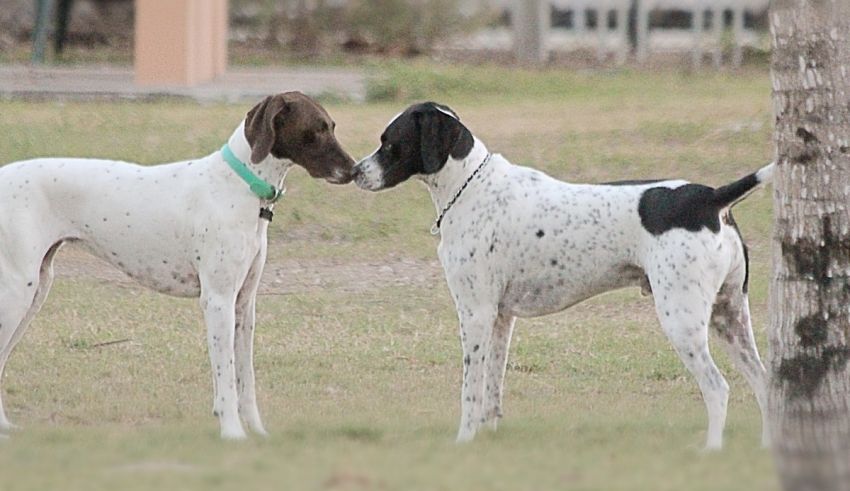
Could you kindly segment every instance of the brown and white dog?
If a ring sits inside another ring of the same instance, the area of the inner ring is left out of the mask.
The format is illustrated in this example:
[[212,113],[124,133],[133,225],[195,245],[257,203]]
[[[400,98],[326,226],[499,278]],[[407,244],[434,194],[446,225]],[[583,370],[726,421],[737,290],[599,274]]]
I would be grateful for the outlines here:
[[[268,224],[274,201],[258,197],[227,163],[220,150],[199,159],[146,167],[120,161],[66,158],[45,158],[12,163],[0,168],[0,376],[10,354],[46,298],[53,279],[52,260],[64,242],[77,241],[142,284],[160,292],[183,297],[199,297],[206,324],[214,384],[213,412],[219,419],[222,438],[237,439],[246,438],[240,418],[257,434],[265,434],[256,403],[252,353],[256,294],[266,257]],[[233,155],[264,181],[280,189],[288,170],[296,163],[313,176],[339,185],[351,182],[353,161],[334,138],[334,121],[320,105],[301,93],[291,92],[268,97],[251,109],[227,142]],[[0,401],[0,431],[12,429]]]

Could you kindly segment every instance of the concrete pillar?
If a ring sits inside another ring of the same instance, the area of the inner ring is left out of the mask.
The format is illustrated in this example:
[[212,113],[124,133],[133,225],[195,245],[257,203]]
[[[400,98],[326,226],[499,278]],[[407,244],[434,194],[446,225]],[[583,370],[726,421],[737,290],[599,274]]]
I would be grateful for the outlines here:
[[637,0],[636,15],[636,58],[639,63],[644,63],[648,59],[649,53],[649,15],[652,8],[650,0]]
[[733,34],[733,44],[732,63],[733,67],[738,68],[742,65],[742,54],[745,6],[740,5],[733,8],[733,26],[732,30]]
[[227,0],[135,0],[135,80],[138,85],[194,86],[211,80],[226,71],[227,49]]
[[546,61],[547,55],[545,36],[549,30],[549,3],[541,0],[516,0],[513,7],[513,24],[515,53],[518,61],[531,64],[540,64]]
[[706,9],[702,2],[695,2],[692,12],[691,23],[691,27],[693,39],[692,52],[692,67],[697,70],[701,65],[703,53],[703,35]]

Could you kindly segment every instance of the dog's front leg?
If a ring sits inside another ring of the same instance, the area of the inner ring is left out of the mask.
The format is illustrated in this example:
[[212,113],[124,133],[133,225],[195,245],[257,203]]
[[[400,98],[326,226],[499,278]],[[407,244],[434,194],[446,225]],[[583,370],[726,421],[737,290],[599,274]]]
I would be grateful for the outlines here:
[[456,442],[466,442],[471,441],[484,421],[482,414],[482,405],[484,398],[485,375],[491,335],[496,317],[496,309],[487,307],[471,308],[458,304],[463,352],[463,380],[461,398],[461,420]]
[[242,288],[237,298],[236,309],[235,350],[238,399],[239,413],[242,419],[254,433],[264,436],[268,436],[261,419],[256,398],[254,365],[253,360],[253,341],[255,329],[256,296],[259,286],[266,257],[266,246],[264,242],[253,262]]
[[237,321],[235,333],[236,372],[237,382],[239,414],[251,430],[255,433],[262,436],[268,436],[261,419],[256,398],[255,377],[253,363],[253,342],[255,327],[255,308],[256,298],[254,293],[242,309],[237,308]]
[[512,333],[516,318],[510,315],[500,314],[495,321],[490,342],[490,346],[486,369],[486,379],[482,412],[483,422],[495,431],[499,420],[502,416],[502,405],[504,382],[507,364],[507,359]]
[[212,294],[206,293],[202,295],[202,304],[207,329],[208,347],[214,382],[214,393],[213,412],[219,419],[221,430],[221,437],[225,439],[245,439],[246,435],[239,420],[234,357],[235,313],[236,292],[232,294]]

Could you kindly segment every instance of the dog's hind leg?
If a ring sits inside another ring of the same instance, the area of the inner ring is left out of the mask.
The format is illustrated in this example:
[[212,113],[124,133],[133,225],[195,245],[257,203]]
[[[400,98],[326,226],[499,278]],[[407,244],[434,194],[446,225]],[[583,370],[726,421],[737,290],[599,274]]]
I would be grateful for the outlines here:
[[673,345],[678,355],[686,367],[696,379],[703,396],[708,415],[708,426],[706,446],[707,451],[722,448],[722,438],[726,417],[729,386],[710,355],[708,341],[708,325],[711,314],[712,303],[717,291],[699,280],[688,280],[688,278],[701,278],[692,274],[670,275],[664,278],[652,274],[653,269],[649,269],[656,310],[664,332]]
[[268,436],[261,419],[256,398],[254,366],[253,365],[253,341],[255,328],[256,296],[266,257],[266,249],[264,245],[256,258],[237,298],[236,305],[235,349],[236,379],[239,402],[239,413],[242,419],[253,432],[263,436]]
[[[0,285],[0,380],[2,380],[5,365],[14,346],[14,341],[21,336],[16,336],[22,324],[33,301],[33,292],[26,288],[22,288],[17,279],[11,284],[7,283],[8,277],[3,277],[4,284]],[[2,400],[2,394],[0,394],[0,431],[8,431],[14,428],[5,413]]]
[[499,419],[502,417],[502,407],[504,383],[509,348],[516,317],[500,313],[495,322],[490,342],[489,355],[487,362],[483,407],[482,412],[484,423],[493,430],[497,429]]
[[766,370],[761,361],[752,330],[750,313],[747,294],[743,293],[740,285],[725,285],[718,296],[713,309],[711,320],[711,326],[735,366],[744,377],[755,394],[762,416],[762,446],[768,446],[770,440],[767,416]]
[[[0,382],[3,375],[6,363],[14,348],[20,340],[31,322],[40,309],[46,299],[53,282],[53,257],[63,243],[59,242],[51,247],[43,258],[38,273],[37,279],[31,279],[28,275],[19,276],[11,274],[4,277],[0,286]],[[0,430],[7,431],[16,427],[8,419],[5,413],[2,401],[2,391],[0,391]]]

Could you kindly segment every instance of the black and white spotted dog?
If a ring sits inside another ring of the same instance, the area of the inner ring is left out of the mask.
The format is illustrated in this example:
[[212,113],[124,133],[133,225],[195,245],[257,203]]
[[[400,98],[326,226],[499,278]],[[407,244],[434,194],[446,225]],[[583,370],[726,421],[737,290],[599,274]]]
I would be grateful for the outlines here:
[[[380,148],[357,164],[354,170],[355,182],[362,188],[375,191],[390,188],[414,176],[427,185],[439,215],[431,232],[442,234],[438,252],[459,315],[463,353],[462,413],[457,441],[470,441],[484,424],[495,429],[501,410],[506,359],[515,318],[539,316],[557,312],[597,294],[626,286],[639,286],[652,293],[661,326],[684,364],[697,379],[708,411],[707,449],[721,448],[729,386],[709,355],[708,334],[710,325],[755,393],[763,415],[766,408],[765,373],[752,334],[747,293],[747,250],[728,209],[756,186],[772,177],[772,164],[742,179],[717,189],[680,180],[626,182],[594,185],[564,183],[536,170],[514,165],[498,154],[493,154],[462,124],[453,110],[435,103],[415,104],[392,120],[382,135]],[[767,427],[763,425],[762,441],[767,442]]]

